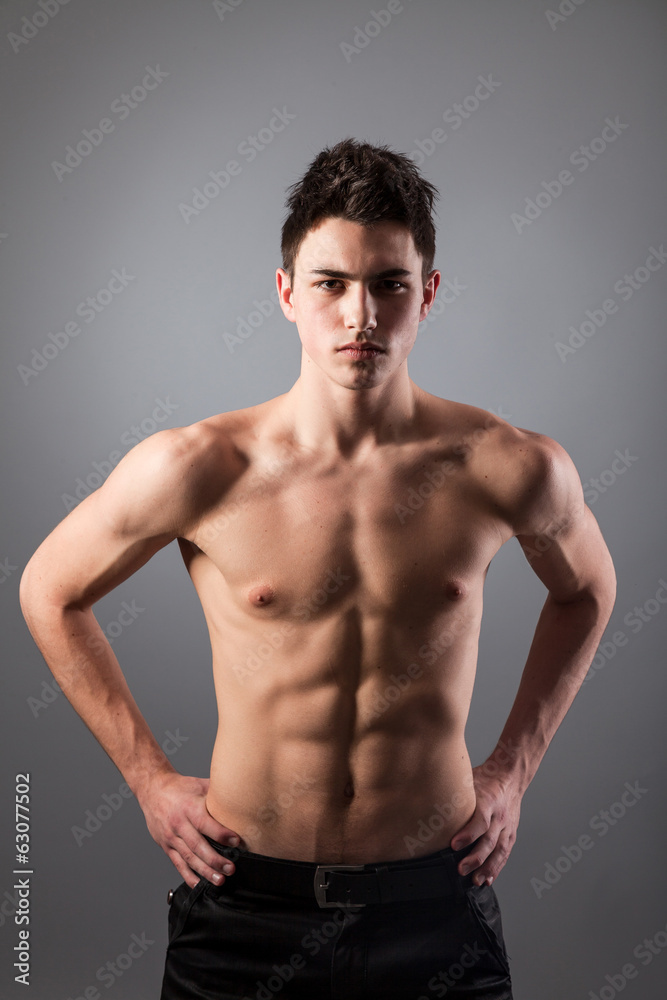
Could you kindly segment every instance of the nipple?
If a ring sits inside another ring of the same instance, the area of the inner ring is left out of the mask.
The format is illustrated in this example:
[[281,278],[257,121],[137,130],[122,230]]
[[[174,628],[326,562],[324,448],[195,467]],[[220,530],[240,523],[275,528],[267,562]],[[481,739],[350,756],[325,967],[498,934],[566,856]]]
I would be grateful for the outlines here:
[[466,591],[464,585],[458,581],[448,581],[445,588],[447,597],[452,600],[459,600],[465,595]]
[[262,607],[271,603],[275,595],[274,590],[268,585],[261,585],[254,588],[249,592],[248,597],[249,602],[257,607]]

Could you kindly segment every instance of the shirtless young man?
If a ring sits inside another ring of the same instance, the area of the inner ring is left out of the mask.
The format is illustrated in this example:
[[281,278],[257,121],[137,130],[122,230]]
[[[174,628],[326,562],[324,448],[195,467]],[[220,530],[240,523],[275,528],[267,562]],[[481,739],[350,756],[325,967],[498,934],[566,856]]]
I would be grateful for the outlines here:
[[[21,602],[29,628],[64,693],[124,776],[145,814],[148,829],[185,880],[172,895],[162,1000],[240,997],[406,998],[465,995],[468,1000],[506,1000],[513,995],[497,900],[492,886],[515,843],[522,797],[588,669],[616,598],[614,567],[571,460],[555,440],[511,425],[487,411],[428,394],[409,378],[406,360],[439,286],[432,211],[436,191],[401,154],[348,139],[319,154],[289,197],[277,283],[283,315],[296,324],[303,348],[300,376],[288,392],[258,405],[156,433],[131,449],[101,487],[61,521],[32,557],[21,580]],[[219,721],[209,779],[179,775],[152,737],[91,607],[175,538],[197,591],[210,632]],[[491,757],[473,769],[463,737],[475,676],[484,580],[494,554],[515,535],[548,593],[512,709]]]

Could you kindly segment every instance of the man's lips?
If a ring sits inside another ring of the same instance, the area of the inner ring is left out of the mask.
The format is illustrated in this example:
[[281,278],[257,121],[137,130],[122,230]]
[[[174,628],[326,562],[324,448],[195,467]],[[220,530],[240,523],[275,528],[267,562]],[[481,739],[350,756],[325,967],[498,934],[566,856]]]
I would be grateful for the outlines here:
[[339,350],[368,351],[379,351],[384,350],[378,345],[371,342],[352,342],[340,348]]

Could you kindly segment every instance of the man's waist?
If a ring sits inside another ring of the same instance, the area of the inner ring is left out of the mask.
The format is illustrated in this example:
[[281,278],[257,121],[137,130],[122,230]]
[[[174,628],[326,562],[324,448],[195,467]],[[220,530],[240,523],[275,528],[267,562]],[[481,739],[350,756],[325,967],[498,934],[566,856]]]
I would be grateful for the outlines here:
[[456,866],[471,847],[455,851],[448,847],[418,858],[404,858],[353,865],[319,863],[265,855],[221,844],[207,837],[210,844],[220,853],[234,862],[236,872],[219,887],[211,886],[211,891],[222,894],[232,893],[237,889],[301,898],[321,907],[359,908],[364,906],[433,898],[452,899],[461,897],[472,885],[472,875],[460,876]]
[[393,785],[379,792],[368,791],[363,787],[350,799],[340,790],[336,799],[328,790],[323,794],[322,782],[305,782],[300,794],[294,787],[273,783],[270,788],[246,778],[240,786],[235,782],[233,793],[229,783],[211,780],[206,807],[215,820],[240,835],[242,848],[259,855],[311,862],[356,864],[374,862],[377,858],[415,859],[448,847],[453,836],[471,817],[476,807],[470,763],[452,775],[444,763],[442,781],[430,783],[425,780],[426,769],[405,780],[395,779]]

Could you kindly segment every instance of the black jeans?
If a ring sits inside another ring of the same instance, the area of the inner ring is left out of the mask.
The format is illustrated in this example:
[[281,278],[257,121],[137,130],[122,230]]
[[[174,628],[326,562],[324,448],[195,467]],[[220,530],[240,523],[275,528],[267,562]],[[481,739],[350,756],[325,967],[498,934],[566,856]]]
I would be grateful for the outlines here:
[[175,890],[169,912],[169,941],[160,1000],[299,1000],[433,1000],[441,997],[475,1000],[512,1000],[511,978],[497,898],[492,886],[475,887],[470,876],[461,877],[454,869],[471,847],[455,852],[450,847],[426,856],[386,863],[392,871],[412,866],[450,866],[452,890],[436,898],[371,904],[356,909],[345,903],[324,909],[316,901],[243,886],[243,874],[255,859],[276,861],[315,873],[316,864],[272,858],[209,842],[234,862],[237,870],[218,887],[204,878],[192,889],[184,882]]

